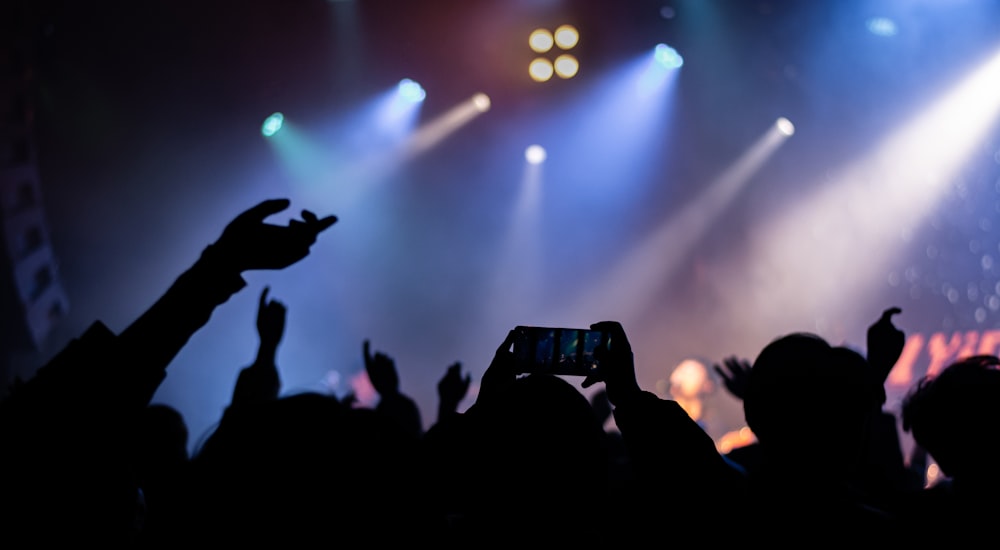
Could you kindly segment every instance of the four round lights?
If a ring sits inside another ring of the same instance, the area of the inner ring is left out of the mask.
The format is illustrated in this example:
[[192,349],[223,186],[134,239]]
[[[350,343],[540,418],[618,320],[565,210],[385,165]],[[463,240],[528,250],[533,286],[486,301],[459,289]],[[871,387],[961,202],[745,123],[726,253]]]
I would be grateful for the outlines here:
[[546,57],[537,57],[530,62],[528,69],[529,75],[535,82],[544,82],[550,80],[554,75],[564,79],[570,79],[578,73],[580,66],[578,59],[574,56],[565,52],[573,48],[579,43],[579,33],[574,26],[566,24],[558,27],[553,32],[543,28],[534,29],[529,36],[528,42],[532,51],[538,54],[545,54],[554,49],[563,50],[564,52],[555,56],[554,59]]

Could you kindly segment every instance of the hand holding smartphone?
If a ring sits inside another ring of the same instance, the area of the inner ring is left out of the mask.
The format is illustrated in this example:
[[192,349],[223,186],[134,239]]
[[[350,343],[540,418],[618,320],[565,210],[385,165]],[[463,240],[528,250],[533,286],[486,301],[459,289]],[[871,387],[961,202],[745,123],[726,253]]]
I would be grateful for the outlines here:
[[517,374],[536,373],[576,376],[590,376],[596,374],[601,366],[594,353],[599,347],[608,345],[608,333],[600,330],[524,326],[517,326],[514,330],[513,355]]

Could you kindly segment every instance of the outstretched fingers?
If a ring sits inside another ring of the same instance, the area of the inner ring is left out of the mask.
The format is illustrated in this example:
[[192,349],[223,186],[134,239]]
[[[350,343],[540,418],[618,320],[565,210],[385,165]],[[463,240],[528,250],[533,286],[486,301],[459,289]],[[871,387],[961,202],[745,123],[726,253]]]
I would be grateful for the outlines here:
[[310,227],[316,234],[328,228],[337,222],[338,220],[337,216],[331,215],[320,219],[312,212],[308,210],[302,210],[301,214],[306,226]]
[[728,381],[730,378],[730,374],[723,369],[719,364],[714,364],[712,367],[715,372],[725,381]]
[[255,222],[261,222],[268,217],[272,215],[280,212],[288,208],[291,204],[289,199],[270,199],[264,201],[245,211],[237,217],[242,221]]

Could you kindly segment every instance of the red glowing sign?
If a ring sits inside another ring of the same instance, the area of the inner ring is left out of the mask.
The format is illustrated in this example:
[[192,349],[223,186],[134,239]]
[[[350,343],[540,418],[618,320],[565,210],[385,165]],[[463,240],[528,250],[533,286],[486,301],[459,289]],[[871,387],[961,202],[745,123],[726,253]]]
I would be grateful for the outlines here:
[[887,383],[887,387],[906,388],[925,375],[935,375],[949,364],[963,358],[975,355],[997,355],[1000,350],[1000,330],[988,330],[986,331],[976,331],[956,332],[949,334],[937,332],[928,336],[919,333],[913,334],[908,337],[902,354],[889,376]]

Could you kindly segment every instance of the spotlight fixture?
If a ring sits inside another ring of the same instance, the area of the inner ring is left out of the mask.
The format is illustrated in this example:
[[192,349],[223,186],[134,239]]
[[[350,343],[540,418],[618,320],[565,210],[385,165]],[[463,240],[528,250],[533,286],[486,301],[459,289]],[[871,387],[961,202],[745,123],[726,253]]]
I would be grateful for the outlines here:
[[526,148],[525,153],[525,158],[528,163],[535,165],[543,163],[547,157],[547,152],[542,146],[535,144]]
[[535,29],[529,37],[529,45],[532,50],[537,53],[545,53],[552,49],[554,43],[554,39],[552,33],[545,29]]
[[262,125],[261,130],[262,135],[266,137],[271,137],[279,131],[283,125],[284,116],[281,112],[276,112],[266,118]]
[[579,69],[579,64],[576,58],[569,54],[563,54],[556,58],[553,64],[556,75],[564,79],[567,79],[575,76]]
[[553,35],[555,43],[558,47],[564,50],[568,50],[576,46],[579,40],[579,34],[576,28],[570,25],[562,25],[556,29]]
[[404,78],[398,85],[398,91],[401,97],[414,103],[422,102],[426,97],[426,92],[420,84],[408,78]]
[[662,43],[655,46],[654,56],[655,60],[663,67],[669,69],[676,69],[683,66],[683,57],[672,47]]
[[553,73],[563,79],[573,78],[578,72],[580,68],[579,59],[568,51],[576,47],[580,39],[579,31],[572,25],[564,24],[559,26],[553,32],[543,28],[535,29],[529,36],[528,42],[531,50],[537,54],[548,54],[554,57],[535,57],[529,64],[529,75],[535,82],[545,82],[551,80]]
[[536,58],[529,66],[529,74],[533,80],[540,82],[544,82],[552,78],[554,70],[553,64],[547,58]]
[[477,110],[481,112],[487,112],[491,107],[491,101],[488,95],[484,93],[478,93],[473,96],[472,101]]
[[780,133],[786,136],[791,136],[795,133],[795,128],[792,122],[788,119],[784,117],[781,117],[776,120],[775,125]]

